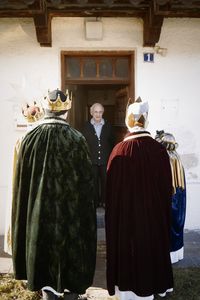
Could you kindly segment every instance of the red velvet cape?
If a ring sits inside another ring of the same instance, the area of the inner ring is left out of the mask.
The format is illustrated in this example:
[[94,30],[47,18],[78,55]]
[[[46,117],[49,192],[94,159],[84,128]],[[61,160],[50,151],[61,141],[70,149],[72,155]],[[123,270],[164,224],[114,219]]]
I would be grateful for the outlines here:
[[170,258],[170,237],[172,182],[169,158],[165,148],[150,136],[145,136],[121,142],[115,146],[110,156],[107,169],[106,208],[105,216],[106,226],[107,258],[107,287],[110,295],[115,295],[115,284],[122,291],[132,291],[137,295],[142,297],[164,292],[169,288],[173,288],[173,276]]

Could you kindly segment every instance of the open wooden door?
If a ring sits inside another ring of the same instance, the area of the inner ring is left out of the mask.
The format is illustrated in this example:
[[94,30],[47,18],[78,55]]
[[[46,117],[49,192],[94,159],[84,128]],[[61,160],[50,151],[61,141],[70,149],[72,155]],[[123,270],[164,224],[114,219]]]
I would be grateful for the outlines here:
[[116,142],[118,142],[122,141],[127,132],[127,128],[125,124],[125,122],[126,108],[129,97],[129,88],[127,85],[126,87],[119,89],[116,93],[115,109],[114,124],[116,140]]

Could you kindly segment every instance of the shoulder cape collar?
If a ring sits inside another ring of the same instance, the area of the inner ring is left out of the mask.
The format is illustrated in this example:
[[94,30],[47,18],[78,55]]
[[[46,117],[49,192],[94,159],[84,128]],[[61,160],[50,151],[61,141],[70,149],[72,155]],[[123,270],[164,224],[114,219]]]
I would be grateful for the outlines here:
[[148,132],[140,132],[142,133],[138,133],[134,134],[136,133],[126,136],[123,141],[125,141],[137,138],[144,137],[148,136],[151,137],[151,134]]
[[68,122],[61,118],[57,117],[47,117],[49,118],[44,118],[39,124],[39,125],[44,124],[50,124],[48,123],[52,124],[52,123],[56,124],[60,124],[69,125]]

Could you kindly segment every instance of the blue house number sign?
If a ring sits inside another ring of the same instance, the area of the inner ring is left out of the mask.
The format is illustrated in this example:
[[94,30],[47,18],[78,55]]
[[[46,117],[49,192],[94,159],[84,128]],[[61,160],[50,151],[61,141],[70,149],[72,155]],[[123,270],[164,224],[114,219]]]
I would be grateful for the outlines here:
[[145,62],[154,62],[154,53],[143,53],[144,61]]

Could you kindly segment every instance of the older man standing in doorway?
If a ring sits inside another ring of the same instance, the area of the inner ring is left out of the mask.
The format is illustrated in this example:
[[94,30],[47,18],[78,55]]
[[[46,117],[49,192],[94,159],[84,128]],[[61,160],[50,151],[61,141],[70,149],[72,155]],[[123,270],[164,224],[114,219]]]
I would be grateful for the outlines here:
[[106,168],[108,159],[112,149],[114,145],[114,137],[113,130],[111,124],[107,120],[103,119],[104,108],[101,103],[94,103],[90,108],[90,113],[92,117],[91,120],[86,122],[82,132],[85,137],[89,147],[94,173],[95,184],[96,194],[96,207],[105,207],[105,192],[106,172]]

